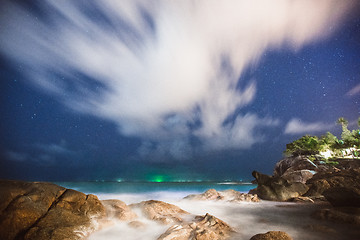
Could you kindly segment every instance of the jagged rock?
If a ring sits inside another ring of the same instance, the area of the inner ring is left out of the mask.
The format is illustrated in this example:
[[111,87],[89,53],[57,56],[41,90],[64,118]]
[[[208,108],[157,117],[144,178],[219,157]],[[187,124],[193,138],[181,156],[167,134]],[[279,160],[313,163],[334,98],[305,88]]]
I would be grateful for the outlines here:
[[311,161],[305,156],[297,156],[295,157],[288,157],[283,159],[276,163],[274,170],[274,176],[277,177],[283,176],[286,172],[288,173],[297,171],[302,170],[306,170],[319,171],[318,166]]
[[187,196],[183,199],[194,200],[216,200],[234,202],[244,202],[242,201],[251,202],[259,202],[260,200],[256,194],[248,194],[239,192],[231,189],[223,191],[217,191],[214,189],[210,189],[205,192],[201,194],[195,194]]
[[196,216],[193,222],[180,225],[175,225],[171,227],[163,234],[157,240],[187,240],[191,239],[202,240],[211,240],[215,239],[220,240],[228,239],[230,236],[230,234],[235,231],[227,224],[221,220],[209,214],[204,215],[206,216]]
[[308,180],[312,178],[315,173],[314,171],[308,170],[299,170],[295,171],[286,171],[281,177],[285,179],[291,183],[294,182],[298,182],[303,183],[305,184]]
[[269,176],[255,171],[252,173],[258,182],[258,186],[255,191],[250,192],[252,193],[255,192],[261,199],[275,201],[284,201],[301,196],[308,191],[309,188],[304,184],[299,182],[290,183],[285,179],[281,177],[277,177]]
[[149,200],[150,201],[145,201],[135,204],[130,205],[131,208],[140,208],[145,216],[146,217],[151,220],[159,221],[160,222],[164,224],[176,223],[180,223],[183,222],[183,218],[182,220],[183,215],[185,215],[189,214],[189,213],[176,206],[172,204],[166,203],[161,201]]
[[262,234],[257,234],[250,238],[250,240],[292,240],[292,239],[286,232],[278,231],[269,231],[269,232]]
[[115,199],[111,199],[109,200],[103,200],[101,201],[105,208],[108,217],[113,217],[119,220],[125,221],[129,221],[134,219],[137,218],[136,212],[135,214],[130,207],[126,205],[123,201]]
[[339,223],[344,223],[358,225],[360,226],[360,208],[347,207],[343,207],[341,208],[321,209],[322,210],[315,211],[312,216],[315,218],[323,220],[327,220]]
[[53,240],[72,239],[82,239],[92,231],[96,230],[96,226],[92,224],[92,219],[105,216],[105,210],[103,206],[96,196],[83,194],[74,190],[64,188],[51,183],[30,183],[18,181],[1,181],[0,184],[0,206],[1,211],[0,218],[0,239],[6,240],[9,239],[47,239]]

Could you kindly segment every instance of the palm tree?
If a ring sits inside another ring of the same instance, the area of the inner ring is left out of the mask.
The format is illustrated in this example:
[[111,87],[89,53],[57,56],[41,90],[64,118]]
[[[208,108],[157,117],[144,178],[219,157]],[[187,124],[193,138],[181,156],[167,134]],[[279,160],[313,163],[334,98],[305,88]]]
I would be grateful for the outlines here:
[[[338,122],[335,122],[343,127],[341,128],[347,128],[348,124],[348,122],[345,118],[341,117],[336,121]],[[359,124],[360,122],[360,117],[359,119]]]

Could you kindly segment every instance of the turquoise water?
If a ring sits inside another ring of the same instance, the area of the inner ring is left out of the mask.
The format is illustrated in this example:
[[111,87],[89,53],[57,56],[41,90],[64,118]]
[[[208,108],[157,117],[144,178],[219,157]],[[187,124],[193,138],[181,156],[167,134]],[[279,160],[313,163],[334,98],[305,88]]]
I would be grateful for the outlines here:
[[139,193],[162,192],[181,192],[198,193],[203,192],[211,188],[213,188],[219,191],[221,190],[232,189],[242,192],[247,192],[251,189],[255,188],[257,186],[255,184],[240,182],[55,182],[57,184],[64,187],[73,189],[89,194],[134,194]]

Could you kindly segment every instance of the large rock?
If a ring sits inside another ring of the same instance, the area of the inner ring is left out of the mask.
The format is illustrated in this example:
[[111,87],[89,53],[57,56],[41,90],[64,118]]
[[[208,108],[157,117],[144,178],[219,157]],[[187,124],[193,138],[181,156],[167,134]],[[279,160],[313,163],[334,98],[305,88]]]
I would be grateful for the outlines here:
[[96,229],[96,225],[92,224],[93,219],[101,218],[105,216],[105,210],[103,206],[96,196],[83,194],[74,190],[68,189],[49,183],[30,183],[18,181],[0,181],[0,239],[4,240],[17,239],[48,239],[52,240],[69,239],[82,239]]
[[163,234],[157,240],[187,240],[191,239],[202,240],[214,240],[212,239],[220,240],[224,240],[229,238],[231,234],[234,230],[226,223],[219,219],[209,214],[204,215],[206,216],[196,216],[193,222],[179,225],[175,225],[171,227]]
[[223,191],[217,191],[214,189],[210,189],[205,192],[201,194],[195,194],[187,196],[183,199],[194,200],[203,200],[201,201],[208,200],[226,201],[229,202],[259,202],[260,200],[256,194],[252,194],[242,193],[231,189]]
[[115,218],[122,221],[130,221],[136,219],[137,217],[136,213],[134,213],[130,207],[126,205],[123,201],[115,199],[111,199],[107,200],[103,200],[101,201],[104,206],[106,210],[107,216],[110,218]]
[[269,232],[262,234],[258,234],[250,238],[250,240],[292,240],[292,239],[286,232],[278,231],[269,231]]
[[360,169],[350,169],[346,170],[341,170],[329,172],[321,172],[314,175],[311,179],[307,181],[307,184],[310,188],[306,195],[307,196],[318,196],[323,195],[324,192],[332,188],[346,188],[353,189],[351,188],[360,189]]
[[302,170],[304,170],[319,171],[319,167],[311,161],[305,156],[298,156],[296,157],[288,157],[283,159],[276,163],[274,170],[274,176],[277,177],[283,176],[286,172],[288,173],[297,171]]
[[298,170],[296,171],[286,171],[281,177],[285,179],[289,182],[299,182],[304,184],[310,179],[311,179],[316,172],[309,170]]
[[164,224],[176,223],[180,223],[183,222],[183,217],[184,215],[188,215],[189,213],[174,205],[160,201],[152,200],[148,200],[150,201],[145,201],[135,204],[130,205],[131,208],[140,208],[145,217],[149,218],[148,219],[157,221]]
[[248,193],[256,193],[261,199],[273,201],[285,201],[301,196],[308,191],[309,188],[304,184],[299,182],[291,183],[285,179],[281,177],[277,177],[269,176],[255,171],[251,174],[256,178],[258,185],[257,189]]

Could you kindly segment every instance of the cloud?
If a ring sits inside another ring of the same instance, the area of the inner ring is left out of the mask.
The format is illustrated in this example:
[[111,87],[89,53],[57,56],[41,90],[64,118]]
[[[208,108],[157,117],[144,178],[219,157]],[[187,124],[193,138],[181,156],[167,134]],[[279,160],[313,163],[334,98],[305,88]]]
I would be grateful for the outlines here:
[[17,64],[22,64],[25,78],[41,89],[57,98],[68,107],[76,111],[115,122],[122,135],[139,137],[146,141],[154,141],[162,145],[166,142],[173,141],[173,145],[195,136],[206,145],[221,148],[230,146],[245,148],[260,140],[254,136],[256,128],[274,125],[254,113],[238,113],[256,99],[256,79],[238,80],[248,66],[255,65],[265,50],[284,47],[296,50],[309,43],[326,37],[334,30],[356,1],[319,0],[315,1],[307,0],[239,1],[235,0],[169,1],[105,0],[100,2],[64,1],[34,1],[33,11],[9,1],[5,2],[0,11],[0,23],[4,26],[0,38],[0,52]]
[[68,159],[74,156],[78,153],[68,148],[66,141],[63,140],[58,143],[52,143],[48,144],[38,143],[31,146],[25,150],[21,152],[12,151],[8,151],[5,153],[5,157],[7,160],[19,162],[35,162],[39,163],[43,165],[51,165],[55,164],[58,159],[63,161]]
[[333,125],[335,124],[329,124],[321,122],[307,123],[302,121],[302,120],[296,118],[292,118],[286,125],[284,133],[287,134],[309,134],[311,133],[325,131],[330,129],[335,126]]
[[346,96],[351,97],[356,96],[354,95],[359,95],[360,93],[360,84],[357,85],[351,89],[346,93]]
[[27,160],[28,160],[29,156],[25,153],[18,152],[12,151],[8,151],[5,153],[5,157],[11,161],[19,162],[23,162]]

